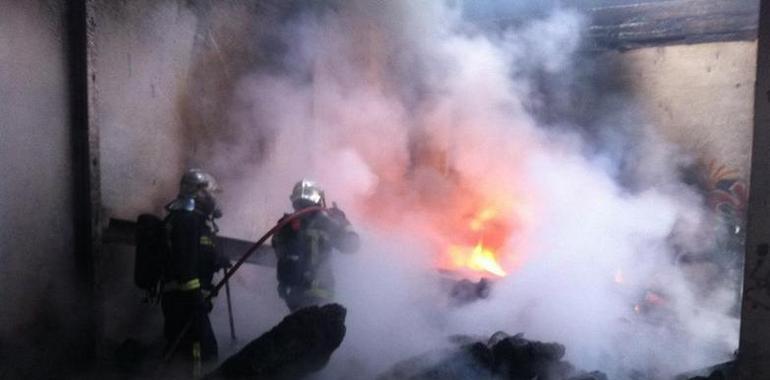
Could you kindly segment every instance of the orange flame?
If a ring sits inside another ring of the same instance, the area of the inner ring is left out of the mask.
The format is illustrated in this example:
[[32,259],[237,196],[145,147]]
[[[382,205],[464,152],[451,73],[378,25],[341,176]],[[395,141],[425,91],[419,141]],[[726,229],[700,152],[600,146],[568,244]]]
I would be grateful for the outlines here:
[[487,223],[492,220],[496,217],[498,213],[495,209],[490,208],[486,208],[481,211],[473,218],[471,220],[469,224],[471,231],[475,232],[479,232],[483,231]]
[[617,269],[614,274],[613,279],[615,283],[620,284],[624,284],[625,282],[625,277],[622,270],[621,269]]
[[450,246],[449,251],[453,266],[470,269],[476,271],[484,271],[501,277],[507,274],[505,270],[500,265],[497,260],[493,251],[484,247],[482,241],[472,248],[465,246]]
[[[495,251],[504,244],[507,231],[507,225],[501,218],[499,209],[488,206],[481,208],[471,216],[464,218],[463,227],[456,229],[455,238],[459,238],[463,243],[450,245],[447,251],[448,255],[447,262],[452,269],[465,270],[492,274],[501,277],[508,275],[500,264]],[[485,245],[484,241],[491,241],[491,244]],[[476,241],[475,245],[467,244]]]
[[481,242],[479,242],[474,249],[468,263],[469,268],[475,270],[483,270],[502,277],[507,274],[498,263],[494,254],[492,251],[484,248]]

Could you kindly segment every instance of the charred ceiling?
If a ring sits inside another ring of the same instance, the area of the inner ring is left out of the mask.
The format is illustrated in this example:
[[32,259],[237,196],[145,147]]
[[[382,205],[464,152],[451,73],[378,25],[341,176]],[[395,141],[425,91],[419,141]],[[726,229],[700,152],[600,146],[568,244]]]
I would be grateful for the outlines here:
[[[624,50],[654,46],[757,39],[757,28],[759,0],[567,0],[561,1],[551,0],[514,2],[502,1],[483,2],[483,7],[471,0],[461,0],[463,10],[474,20],[490,26],[504,26],[524,23],[534,15],[546,12],[558,3],[577,9],[586,15],[589,21],[587,32],[589,50]],[[335,0],[315,1],[297,0],[287,1],[263,0],[253,3],[254,9],[259,13],[288,17],[299,9],[338,7],[340,2]],[[208,0],[197,0],[192,3],[199,9],[208,9],[212,3]]]
[[588,31],[597,48],[626,49],[655,45],[684,44],[719,41],[748,40],[755,39],[757,31],[758,1],[752,0],[718,1],[710,0],[678,0],[674,1],[625,1],[615,5],[596,6],[589,9],[589,13],[592,17],[592,24]]
[[[568,0],[563,2],[583,12],[588,16],[589,24],[587,31],[589,43],[588,48],[594,50],[624,50],[652,46],[755,39],[757,34],[758,8],[759,0],[652,0],[648,1],[632,0]],[[500,4],[493,15],[487,8],[484,12],[474,10],[473,3],[467,2],[465,8],[480,21],[500,25],[523,23],[522,14],[531,15],[532,8],[547,9],[552,1],[545,1],[537,5],[526,4],[522,5]]]

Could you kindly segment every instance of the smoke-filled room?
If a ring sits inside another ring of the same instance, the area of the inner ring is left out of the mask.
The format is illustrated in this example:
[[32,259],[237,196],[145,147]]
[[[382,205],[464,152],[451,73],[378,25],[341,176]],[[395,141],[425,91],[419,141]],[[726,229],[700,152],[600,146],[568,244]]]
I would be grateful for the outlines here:
[[0,274],[0,379],[533,380],[768,380],[770,371],[770,2],[747,0],[0,0]]

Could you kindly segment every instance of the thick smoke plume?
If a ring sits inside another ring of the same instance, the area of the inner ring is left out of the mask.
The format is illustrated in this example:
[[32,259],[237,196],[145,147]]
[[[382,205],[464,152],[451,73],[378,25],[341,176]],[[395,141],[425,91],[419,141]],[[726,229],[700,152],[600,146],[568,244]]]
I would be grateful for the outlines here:
[[[691,160],[658,138],[629,101],[617,101],[612,109],[598,107],[590,125],[564,117],[548,121],[549,102],[558,100],[560,88],[543,88],[549,77],[574,81],[590,61],[580,57],[581,32],[586,20],[573,10],[555,8],[541,10],[507,26],[468,19],[469,8],[437,2],[390,1],[386,2],[348,2],[326,6],[310,6],[282,19],[272,38],[276,53],[272,60],[240,80],[229,109],[229,126],[243,136],[242,141],[267,141],[263,146],[226,143],[216,148],[228,157],[238,157],[260,148],[263,159],[256,165],[222,159],[215,169],[225,174],[225,232],[247,238],[268,227],[288,208],[288,193],[296,179],[313,177],[325,188],[329,201],[336,201],[363,235],[362,253],[335,257],[338,300],[348,308],[348,335],[322,377],[372,378],[404,358],[446,345],[447,335],[524,332],[529,338],[562,342],[567,346],[567,359],[583,368],[605,370],[614,380],[642,374],[648,378],[661,378],[728,359],[737,346],[738,319],[729,313],[736,300],[732,286],[703,287],[709,276],[677,265],[676,254],[709,250],[710,216],[698,194],[679,179],[677,168]],[[500,264],[509,275],[495,280],[490,298],[462,307],[452,307],[441,287],[439,269],[454,269],[446,253],[451,245],[473,245],[465,226],[477,213],[490,208],[498,223],[492,236]],[[605,80],[598,71],[590,80]]]

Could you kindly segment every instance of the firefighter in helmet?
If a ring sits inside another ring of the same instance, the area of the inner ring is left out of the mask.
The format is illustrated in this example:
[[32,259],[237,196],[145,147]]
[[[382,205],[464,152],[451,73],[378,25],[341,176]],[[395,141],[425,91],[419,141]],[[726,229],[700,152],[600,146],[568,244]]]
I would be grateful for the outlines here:
[[[213,194],[219,190],[215,180],[211,175],[199,169],[190,169],[181,177],[179,196],[165,207],[168,212],[167,224],[170,253],[164,269],[163,293],[161,303],[164,319],[164,334],[170,348],[178,342],[175,352],[193,359],[196,363],[216,359],[218,353],[217,344],[208,316],[212,307],[210,302],[206,302],[206,297],[213,288],[212,283],[213,276],[216,271],[229,265],[229,261],[218,253],[215,248],[215,234],[219,231],[214,219],[222,217]],[[181,336],[188,323],[189,326],[185,335]]]
[[[304,210],[306,213],[293,220],[277,232],[271,241],[277,257],[277,265],[278,293],[292,312],[303,307],[326,303],[333,299],[334,280],[328,260],[333,249],[347,253],[356,252],[360,240],[343,212],[335,205],[331,208],[326,208],[324,193],[318,185],[311,181],[302,179],[294,186],[290,199],[295,212]],[[309,208],[315,208],[310,212]],[[284,219],[290,216],[284,215]]]

